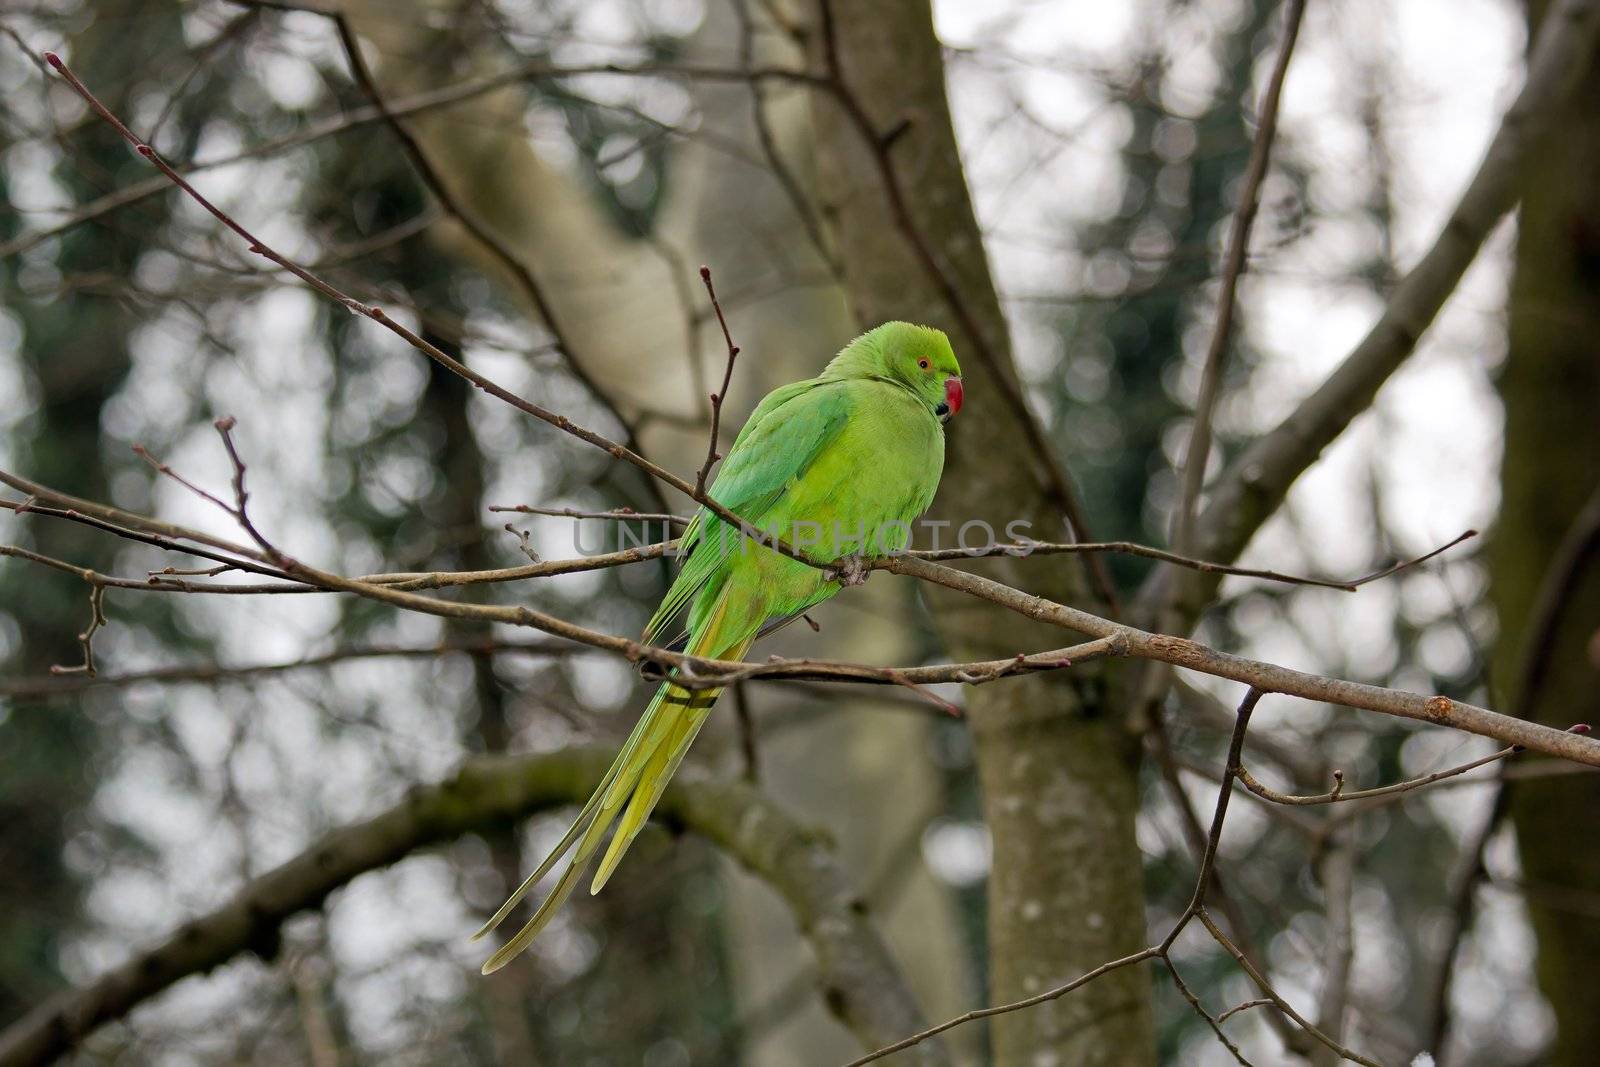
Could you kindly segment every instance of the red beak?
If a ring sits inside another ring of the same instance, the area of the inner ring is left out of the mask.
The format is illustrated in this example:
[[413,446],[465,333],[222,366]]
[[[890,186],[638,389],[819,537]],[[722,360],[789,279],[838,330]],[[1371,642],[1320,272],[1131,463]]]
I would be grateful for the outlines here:
[[961,377],[951,377],[946,379],[944,384],[946,401],[949,408],[950,415],[955,415],[961,410],[964,399],[963,383]]

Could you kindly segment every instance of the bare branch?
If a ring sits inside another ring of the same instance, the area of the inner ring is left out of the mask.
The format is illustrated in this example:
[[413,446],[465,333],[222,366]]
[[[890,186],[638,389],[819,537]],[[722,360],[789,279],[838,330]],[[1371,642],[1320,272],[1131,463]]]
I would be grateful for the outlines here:
[[1259,998],[1243,1002],[1221,1013],[1217,1018],[1219,1024],[1244,1011],[1259,1007],[1272,1005],[1273,1001],[1266,998]]
[[[35,514],[74,522],[168,551],[174,551],[212,560],[229,568],[279,578],[287,577],[283,572],[258,560],[232,558],[213,549],[249,556],[251,551],[205,534],[187,530],[103,505],[58,493],[0,469],[0,481],[30,494],[30,499],[20,502],[0,500],[0,509],[12,510],[18,514]],[[145,582],[129,580],[133,587],[142,587],[156,580],[152,578]],[[39,502],[41,497],[56,501],[59,507]],[[179,543],[189,539],[209,548]],[[118,585],[116,581],[106,580],[103,584]],[[83,569],[67,565],[73,571]]]
[[1284,7],[1284,29],[1279,51],[1258,111],[1257,129],[1232,222],[1219,291],[1216,318],[1204,360],[1194,419],[1180,468],[1181,493],[1173,526],[1172,546],[1179,553],[1192,551],[1194,514],[1201,491],[1210,454],[1214,410],[1220,392],[1222,363],[1230,342],[1238,282],[1245,269],[1250,235],[1259,204],[1259,192],[1267,171],[1276,128],[1282,88],[1303,19],[1306,0],[1288,0]]
[[711,412],[708,448],[705,460],[696,476],[695,491],[697,496],[705,492],[707,479],[714,464],[722,457],[719,451],[719,436],[722,407],[726,398],[737,357],[741,350],[733,341],[720,303],[716,295],[710,267],[703,264],[698,270],[723,335],[727,350],[727,358],[721,384],[718,390],[709,396]]
[[[1174,755],[1165,721],[1160,715],[1152,717],[1144,736],[1146,750],[1153,753],[1169,792],[1171,804],[1177,809],[1184,833],[1197,864],[1201,863],[1209,848],[1209,835],[1202,825],[1181,779],[1180,770],[1187,769],[1204,777],[1211,777],[1203,770],[1187,766]],[[1230,891],[1226,880],[1214,874],[1209,888],[1213,899],[1240,940],[1242,950],[1254,960],[1265,960],[1265,953],[1251,940],[1251,926],[1234,892]],[[1311,1047],[1302,1033],[1294,1029],[1292,1022],[1280,1012],[1272,1012],[1266,1018],[1290,1051],[1305,1054]],[[1234,728],[1238,716],[1231,710],[1225,710],[1216,702],[1221,713],[1227,717],[1229,731]],[[1183,993],[1182,980],[1174,970],[1173,977]]]
[[1154,634],[1020,591],[987,578],[919,560],[897,557],[876,562],[875,568],[916,577],[990,600],[1025,616],[1092,636],[1126,640],[1126,655],[1163,662],[1275,692],[1449,726],[1585,764],[1600,766],[1600,743],[1583,736],[1524,721],[1442,696],[1427,697],[1403,691],[1330,678],[1225,653],[1188,639],[1162,634]]
[[[68,1052],[90,1034],[190,975],[204,973],[255,946],[273,943],[283,922],[296,913],[320,906],[329,894],[361,873],[397,862],[421,848],[583,799],[602,774],[612,755],[597,750],[577,749],[539,755],[480,759],[469,762],[449,781],[412,791],[401,804],[366,821],[331,832],[296,857],[254,879],[218,909],[187,922],[166,939],[85,986],[59,995],[0,1032],[0,1067],[35,1067]],[[922,1024],[919,1012],[885,946],[861,910],[845,869],[821,836],[808,831],[746,784],[711,780],[689,770],[679,775],[661,798],[660,813],[702,835],[774,888],[789,906],[817,956],[819,984],[828,992],[827,1005],[866,1044],[875,1044]],[[944,1065],[944,1052],[932,1046],[918,1062]]]
[[1269,1000],[1308,1033],[1343,1058],[1367,1067],[1382,1067],[1382,1065],[1340,1044],[1303,1017],[1277,992],[1263,974],[1239,951],[1237,947],[1216,924],[1207,911],[1201,908],[1196,916],[1216,940],[1234,959]]
[[[676,77],[694,81],[725,82],[747,81],[757,84],[774,81],[813,86],[823,85],[823,80],[801,70],[773,67],[742,69],[668,63],[627,66],[611,63],[564,65],[533,61],[502,71],[389,102],[386,112],[374,106],[353,109],[313,123],[302,129],[223,156],[200,162],[174,165],[185,176],[230,166],[243,161],[270,156],[369,125],[456,106],[514,84],[597,75],[609,75],[635,78]],[[0,245],[0,259],[24,252],[63,232],[160,194],[170,183],[160,175],[101,196],[53,224],[30,231]],[[48,71],[35,52],[27,49],[28,58]]]
[[1185,981],[1169,955],[1163,955],[1161,959],[1179,992],[1212,1031],[1216,1038],[1242,1067],[1253,1067],[1239,1048],[1226,1034],[1221,1027],[1221,1018],[1212,1016]]
[[[409,646],[377,644],[351,647],[277,663],[227,666],[215,663],[161,667],[113,674],[101,673],[88,677],[31,679],[22,678],[0,681],[0,698],[33,700],[70,695],[90,689],[150,683],[217,682],[245,679],[330,666],[341,662],[372,658],[429,659],[451,654],[521,654],[539,656],[564,656],[583,650],[569,643],[545,640],[526,641],[484,640],[480,641],[445,641],[430,645]],[[0,546],[0,554],[10,554],[4,546]]]
[[952,1028],[974,1021],[1027,1008],[1059,998],[1083,986],[1108,973],[1155,958],[1158,954],[1156,947],[1148,947],[1137,952],[1103,964],[1069,982],[1023,1000],[969,1011],[878,1049],[843,1066],[860,1067],[921,1044]]
[[1236,712],[1236,724],[1231,736],[1222,778],[1204,851],[1201,858],[1195,888],[1189,905],[1162,945],[1163,952],[1168,951],[1189,920],[1203,907],[1210,884],[1232,792],[1232,782],[1242,771],[1242,753],[1250,719],[1263,694],[1261,689],[1253,686],[1247,690]]
[[546,408],[525,399],[476,372],[386,314],[382,308],[364,304],[263,243],[234,218],[207,199],[152,149],[129,130],[87,87],[55,53],[45,53],[45,58],[104,121],[113,126],[136,150],[213,217],[248,243],[249,249],[278,265],[318,292],[344,306],[350,312],[375,321],[430,358],[494,397],[635,467],[687,495],[756,542],[806,564],[825,569],[830,563],[813,559],[784,538],[772,536],[753,527],[684,480],[631,449]]
[[1397,562],[1381,569],[1351,580],[1323,579],[1292,575],[1272,570],[1240,567],[1186,557],[1173,552],[1127,541],[1054,543],[1029,541],[992,545],[971,549],[917,550],[903,553],[911,557],[934,562],[1005,555],[1018,556],[1111,552],[1159,560],[1201,572],[1255,578],[1288,584],[1309,586],[1353,592],[1365,585],[1425,562],[1477,535],[1478,531],[1469,529],[1449,542],[1422,555]]
[[[27,558],[77,575],[97,584],[146,592],[227,594],[232,595],[325,593],[329,590],[296,581],[279,569],[242,560],[230,560],[208,569],[165,568],[147,573],[145,579],[123,578],[101,574],[72,564],[31,554]],[[656,559],[675,552],[678,542],[674,540],[589,556],[539,562],[523,566],[471,571],[390,572],[361,576],[355,580],[407,590],[429,589],[509,582],[603,569]],[[218,553],[179,543],[171,537],[147,534],[95,518],[70,507],[64,509],[0,500],[0,507],[73,521],[160,548],[215,559],[227,559]],[[230,570],[243,570],[283,579],[277,583],[251,585],[187,582],[177,576],[210,576]],[[0,482],[10,479],[33,485],[0,470]],[[181,537],[208,536],[187,530]],[[76,505],[96,506],[79,500]]]
[[1199,1013],[1238,1062],[1245,1062],[1237,1046],[1221,1032],[1220,1019],[1213,1019],[1183,981],[1169,957],[1178,936],[1193,919],[1198,919],[1259,987],[1268,1000],[1311,1037],[1348,1060],[1370,1067],[1381,1065],[1345,1047],[1296,1012],[1215,923],[1204,907],[1230,800],[1233,781],[1240,769],[1243,748],[1251,715],[1263,692],[1252,686],[1239,706],[1211,825],[1190,902],[1161,941],[1136,952],[1108,962],[1071,981],[1033,996],[986,1008],[966,1012],[851,1062],[845,1067],[858,1067],[914,1046],[920,1042],[966,1022],[1021,1010],[1065,995],[1114,970],[1153,959],[1161,960],[1192,1007]]
[[[1294,806],[1313,806],[1360,800],[1408,792],[1502,760],[1520,751],[1518,746],[1514,745],[1455,767],[1385,786],[1347,792],[1343,791],[1344,779],[1342,771],[1335,771],[1335,784],[1331,790],[1323,794],[1307,795],[1293,795],[1280,792],[1263,785],[1242,767],[1238,779],[1250,792],[1273,803]],[[1587,733],[1587,726],[1580,729],[1574,727],[1572,732]]]
[[[1581,763],[1600,766],[1600,742],[1440,696],[1426,697],[1404,691],[1329,678],[1225,653],[1183,638],[1147,632],[1021,591],[993,580],[915,558],[900,556],[874,560],[868,566],[934,583],[990,601],[1025,616],[1101,640],[1084,645],[1099,655],[1125,655],[1172,664],[1263,689],[1457,728]],[[693,676],[682,679],[684,687],[719,687],[731,681],[754,677],[812,677],[894,684],[963,681],[972,684],[994,680],[1016,669],[1061,669],[1083,658],[1053,652],[1025,656],[1015,669],[1002,660],[950,668],[885,668],[802,660],[755,665],[700,659],[590,629],[526,606],[458,603],[420,595],[404,588],[347,578],[317,569],[275,550],[273,562],[286,577],[327,590],[347,592],[426,614],[523,626],[622,655],[631,662],[690,668]],[[23,491],[135,529],[159,529],[169,538],[198,540],[245,559],[267,560],[269,553],[66,495],[0,471],[0,479]]]
[[537,565],[543,562],[539,555],[532,546],[530,532],[526,530],[520,530],[510,523],[505,523],[503,529],[517,538],[519,551],[533,564]]
[[[333,22],[354,80],[395,134],[409,160],[442,209],[452,218],[509,273],[554,340],[558,350],[564,355],[568,368],[590,394],[598,399],[624,431],[624,441],[633,452],[642,452],[632,425],[622,415],[611,395],[592,377],[583,361],[579,360],[546,292],[528,263],[450,189],[424,146],[403,118],[390,108],[363,53],[349,18],[340,11],[320,11]],[[660,503],[659,488],[652,479],[646,482],[648,489]]]
[[689,521],[686,517],[673,514],[640,512],[628,507],[597,511],[577,509],[568,507],[557,508],[528,505],[490,505],[487,510],[491,512],[530,514],[588,520],[597,519],[625,521],[658,522],[680,528],[687,526]]
[[97,631],[107,624],[104,608],[105,584],[91,581],[89,588],[90,622],[77,636],[83,655],[83,663],[73,666],[52,665],[49,669],[52,675],[82,675],[93,680],[97,675],[93,639]]
[[[1369,407],[1379,387],[1411,354],[1489,235],[1519,199],[1519,179],[1532,148],[1551,133],[1552,123],[1563,113],[1560,104],[1576,90],[1600,34],[1600,0],[1556,0],[1530,49],[1527,78],[1517,99],[1505,115],[1480,166],[1431,248],[1396,286],[1377,322],[1341,365],[1276,428],[1254,441],[1217,481],[1195,527],[1195,535],[1187,550],[1203,558],[1234,559],[1282,500],[1291,485],[1358,414]],[[1170,576],[1153,574],[1140,594],[1145,605],[1164,601]],[[1190,615],[1209,593],[1202,582],[1183,607]]]

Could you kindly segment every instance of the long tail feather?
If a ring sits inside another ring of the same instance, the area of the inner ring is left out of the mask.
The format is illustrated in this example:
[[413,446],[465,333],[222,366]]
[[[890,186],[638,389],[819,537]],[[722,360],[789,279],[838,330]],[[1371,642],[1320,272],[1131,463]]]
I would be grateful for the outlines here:
[[537,869],[527,877],[507,899],[492,917],[471,936],[472,941],[479,941],[499,926],[516,906],[549,872],[568,851],[583,832],[593,821],[600,804],[601,792],[609,783],[618,767],[614,763],[612,768],[596,793],[592,796],[562,839],[551,851]]
[[[590,888],[594,894],[602,888],[649,817],[708,715],[721,689],[690,690],[669,681],[661,686],[593,794],[556,847],[472,938],[478,940],[493,931],[570,850],[573,855],[555,886],[525,925],[490,957],[482,968],[485,975],[501,968],[529,945],[570,895],[614,821],[618,825]],[[746,652],[755,635],[732,639],[719,632],[726,617],[726,602],[720,602],[689,642],[688,653],[697,656],[739,658]]]
[[[720,690],[708,690],[692,695],[690,704],[680,712],[679,721],[673,723],[667,739],[653,750],[592,882],[590,892],[595,895],[602,889],[633,840],[642,828],[704,722]],[[687,696],[689,691],[677,690]]]
[[607,827],[606,822],[596,819],[591,822],[578,845],[571,861],[553,889],[526,924],[484,963],[482,973],[487,975],[503,967],[524,950],[546,926],[576,886],[588,862],[598,848]]

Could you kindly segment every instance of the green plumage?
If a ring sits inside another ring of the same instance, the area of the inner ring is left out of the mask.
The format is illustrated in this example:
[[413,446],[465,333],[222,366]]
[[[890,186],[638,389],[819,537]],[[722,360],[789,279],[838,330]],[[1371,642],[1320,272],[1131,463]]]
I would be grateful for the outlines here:
[[[878,556],[905,547],[911,523],[930,505],[944,463],[943,421],[960,408],[960,368],[943,332],[893,321],[856,338],[815,378],[780,387],[762,400],[738,436],[709,491],[710,497],[759,531],[786,539],[819,561]],[[838,592],[842,582],[835,576],[758,544],[702,508],[682,539],[683,567],[644,632],[647,643],[682,637],[688,655],[740,660],[755,639]],[[611,767],[567,834],[475,937],[492,931],[570,849],[573,856],[555,887],[526,925],[485,963],[484,973],[497,970],[527,946],[570,894],[614,823],[616,827],[590,888],[598,893],[651,812],[703,723],[721,690],[683,688],[663,682]]]

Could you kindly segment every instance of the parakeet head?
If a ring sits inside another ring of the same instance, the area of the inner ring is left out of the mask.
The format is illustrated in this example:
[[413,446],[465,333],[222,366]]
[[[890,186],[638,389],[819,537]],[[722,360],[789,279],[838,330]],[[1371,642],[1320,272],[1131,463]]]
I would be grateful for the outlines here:
[[824,373],[825,377],[858,377],[886,379],[906,387],[922,399],[943,423],[960,411],[964,398],[960,367],[947,336],[941,330],[904,322],[892,321],[879,326],[855,339],[830,362]]

